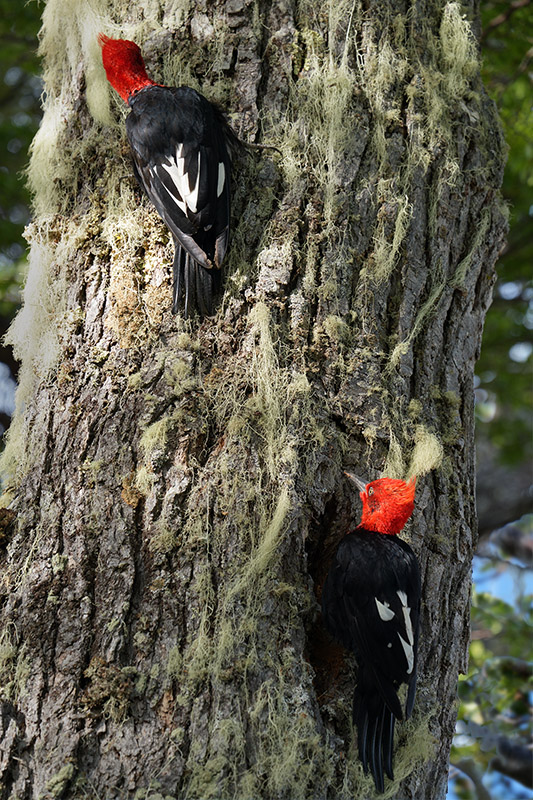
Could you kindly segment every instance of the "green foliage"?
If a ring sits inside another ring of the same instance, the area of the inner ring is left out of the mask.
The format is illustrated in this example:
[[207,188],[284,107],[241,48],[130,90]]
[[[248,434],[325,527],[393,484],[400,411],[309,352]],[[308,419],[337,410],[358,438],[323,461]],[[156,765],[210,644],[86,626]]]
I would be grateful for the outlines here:
[[[471,759],[478,769],[484,772],[490,769],[492,759],[497,755],[500,736],[514,741],[522,739],[526,745],[530,711],[529,694],[532,688],[532,666],[522,659],[530,652],[533,630],[533,611],[531,595],[520,598],[517,609],[488,593],[474,592],[472,611],[472,636],[469,672],[459,683],[460,708],[458,718],[458,732],[452,750],[452,763],[462,764]],[[467,798],[473,797],[465,785],[459,796]]]
[[[507,246],[498,264],[499,279],[493,305],[487,315],[481,356],[477,368],[477,398],[478,435],[488,435],[504,462],[520,462],[531,458],[531,409],[533,405],[531,382],[531,354],[526,343],[530,341],[533,324],[533,285],[529,268],[533,259],[533,218],[531,202],[533,182],[533,116],[531,108],[531,34],[533,19],[531,7],[500,1],[485,0],[482,4],[483,38],[483,77],[489,92],[498,106],[510,153],[503,183],[504,195],[510,206],[510,228]],[[508,798],[515,790],[490,769],[492,761],[497,756],[499,737],[526,743],[530,711],[527,694],[531,691],[532,666],[523,660],[531,650],[533,620],[530,596],[521,598],[515,608],[489,594],[474,593],[469,673],[459,684],[459,720],[451,760],[464,773],[456,775],[453,784],[455,796],[469,800],[482,797]]]
[[533,402],[531,387],[531,350],[529,346],[533,324],[533,285],[530,266],[533,260],[533,218],[531,202],[533,183],[533,113],[531,107],[532,76],[531,33],[533,26],[533,13],[530,6],[511,8],[507,1],[487,1],[482,4],[483,38],[483,77],[489,92],[497,103],[509,149],[509,155],[503,183],[503,192],[511,210],[508,244],[498,264],[499,283],[495,293],[495,301],[487,316],[481,356],[478,365],[477,415],[480,422],[487,423],[489,429],[480,431],[490,436],[505,461],[516,462],[531,457],[531,409]]
[[38,31],[40,23],[40,10],[36,2],[20,4],[13,14],[13,4],[5,0],[0,1],[0,97],[0,314],[3,318],[12,316],[19,301],[19,287],[22,280],[22,262],[24,251],[22,240],[22,231],[29,218],[29,193],[19,175],[27,163],[27,152],[40,120],[39,98],[41,91],[41,82],[38,76],[39,64],[36,52]]

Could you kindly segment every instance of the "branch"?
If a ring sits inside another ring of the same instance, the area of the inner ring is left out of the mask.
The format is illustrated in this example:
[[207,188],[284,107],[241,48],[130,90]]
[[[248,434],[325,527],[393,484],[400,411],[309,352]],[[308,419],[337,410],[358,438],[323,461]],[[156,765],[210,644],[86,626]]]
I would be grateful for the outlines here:
[[528,68],[529,64],[533,57],[533,48],[530,48],[526,53],[520,64],[517,69],[515,76],[516,77],[521,74],[525,72]]
[[454,762],[453,765],[458,771],[463,773],[473,784],[478,800],[492,800],[491,795],[483,784],[482,780],[476,765],[472,758],[463,758],[458,762]]
[[498,738],[498,748],[499,756],[496,756],[491,762],[491,767],[503,774],[519,782],[523,785],[529,788],[533,788],[533,754],[530,748],[524,745],[511,740],[503,736]]
[[481,43],[485,40],[491,31],[508,21],[514,12],[531,4],[531,0],[513,0],[506,11],[496,16],[490,21],[482,32],[481,37]]
[[[529,532],[522,530],[516,523],[510,523],[490,533],[490,538],[481,541],[476,554],[481,557],[508,563],[510,557],[517,559],[522,564],[515,564],[516,568],[529,569],[533,564],[533,538]],[[499,548],[500,552],[494,552],[495,547]]]

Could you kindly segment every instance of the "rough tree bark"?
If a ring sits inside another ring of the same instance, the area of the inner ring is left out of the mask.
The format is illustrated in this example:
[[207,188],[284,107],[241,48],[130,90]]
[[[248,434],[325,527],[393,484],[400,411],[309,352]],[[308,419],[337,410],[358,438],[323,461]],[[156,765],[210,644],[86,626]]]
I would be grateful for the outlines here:
[[[473,417],[473,369],[506,220],[499,193],[504,152],[495,110],[481,86],[476,40],[477,3],[390,0],[322,3],[315,0],[184,2],[104,0],[78,4],[47,0],[41,45],[47,94],[43,124],[35,142],[29,174],[37,212],[28,234],[32,254],[23,307],[11,334],[22,362],[18,408],[3,461],[13,522],[1,535],[0,790],[1,798],[85,797],[268,798],[364,798],[374,791],[356,759],[349,718],[355,664],[324,635],[317,599],[332,550],[360,508],[341,472],[348,467],[365,476],[418,474],[416,511],[406,533],[420,557],[424,581],[419,690],[413,719],[399,728],[390,798],[443,798],[454,722],[457,674],[466,667],[471,559],[475,540]],[[276,145],[281,152],[238,158],[235,166],[233,236],[217,316],[187,323],[171,314],[169,234],[135,184],[124,135],[124,110],[105,82],[95,35],[100,31],[137,40],[157,81],[194,85],[229,110],[240,135]]]

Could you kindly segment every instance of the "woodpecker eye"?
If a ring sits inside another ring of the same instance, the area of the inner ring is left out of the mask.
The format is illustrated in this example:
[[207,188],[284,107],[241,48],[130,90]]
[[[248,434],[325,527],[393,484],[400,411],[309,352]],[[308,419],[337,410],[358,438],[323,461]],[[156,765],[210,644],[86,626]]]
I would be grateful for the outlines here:
[[368,496],[370,496],[374,494],[374,490],[373,487],[370,487],[367,492]]

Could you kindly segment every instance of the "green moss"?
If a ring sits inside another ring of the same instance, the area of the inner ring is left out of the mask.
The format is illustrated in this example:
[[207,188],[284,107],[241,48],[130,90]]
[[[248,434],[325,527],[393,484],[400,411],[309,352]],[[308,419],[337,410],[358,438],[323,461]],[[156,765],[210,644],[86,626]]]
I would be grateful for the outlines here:
[[392,428],[389,431],[389,449],[384,467],[381,475],[396,478],[403,478],[405,471],[405,465],[402,445],[398,440]]
[[179,647],[174,647],[169,650],[167,661],[167,668],[166,666],[168,677],[172,680],[178,681],[182,678],[183,658]]
[[140,439],[140,445],[148,459],[155,451],[164,451],[166,444],[169,421],[168,415],[154,422],[145,429]]
[[227,796],[228,789],[225,785],[228,781],[223,779],[228,767],[228,760],[223,756],[217,756],[208,759],[202,766],[201,771],[194,771],[189,781],[186,793],[187,797],[209,800],[218,800],[222,797]]
[[378,437],[379,429],[376,425],[367,425],[362,431],[364,439],[370,452],[371,452],[376,442]]
[[421,401],[416,398],[412,398],[409,403],[408,412],[411,419],[415,420],[420,418],[422,414],[424,407]]
[[103,460],[85,460],[82,464],[81,468],[88,481],[89,486],[95,485],[98,476],[102,468],[103,464]]
[[451,391],[446,391],[443,396],[446,401],[452,408],[457,409],[461,407],[462,401],[461,397],[455,392]]
[[189,392],[198,385],[197,379],[193,373],[191,364],[187,361],[183,359],[174,359],[167,367],[165,374],[166,381],[173,387],[175,396],[178,398]]
[[49,244],[46,231],[38,231],[34,224],[27,229],[27,237],[33,240],[29,258],[28,275],[24,291],[24,305],[11,325],[5,341],[13,345],[14,356],[21,361],[16,399],[16,412],[7,436],[5,449],[0,458],[0,471],[16,484],[28,470],[32,463],[41,457],[44,446],[44,436],[34,435],[32,453],[26,445],[28,431],[24,415],[25,406],[41,381],[49,380],[57,366],[61,351],[61,340],[68,337],[72,326],[67,323],[65,298],[66,278],[56,269],[55,258],[74,259],[77,240],[55,246]]
[[332,341],[340,345],[348,344],[352,338],[352,330],[348,324],[343,319],[336,315],[330,315],[325,319],[323,324],[325,332]]
[[149,636],[141,630],[135,633],[134,637],[134,641],[135,645],[138,649],[142,651],[146,649],[149,644]]
[[401,782],[415,771],[417,767],[433,757],[437,744],[429,729],[430,714],[428,716],[416,719],[412,719],[402,724],[401,741],[396,748],[394,758],[394,769],[395,781],[386,787],[386,798],[397,798]]
[[[175,548],[178,541],[178,530],[176,526],[169,527],[162,518],[159,518],[156,523],[156,531],[150,540],[150,549],[154,552],[165,553],[163,554],[169,553]],[[145,485],[145,490],[151,491],[151,482],[148,488],[148,484]]]
[[[258,766],[253,777],[266,787],[267,796],[275,797],[283,794],[289,785],[291,789],[291,800],[305,800],[320,787],[328,784],[333,776],[333,767],[312,717],[301,713],[295,715],[295,709],[281,672],[276,675],[276,682],[266,681],[257,694],[257,699],[250,713],[250,719],[256,731],[268,721],[268,736],[256,735],[259,743]],[[245,778],[249,781],[252,776],[248,774]]]
[[183,727],[178,727],[173,729],[170,733],[170,740],[178,745],[182,743],[185,738],[185,731]]
[[15,626],[8,625],[0,634],[0,698],[11,702],[16,703],[23,692],[30,673],[30,665],[27,658],[27,649],[25,644],[19,646]]
[[135,690],[138,695],[143,695],[146,691],[148,684],[148,676],[142,673],[138,675],[135,684]]
[[176,344],[179,349],[184,350],[189,350],[193,352],[198,351],[200,345],[197,339],[192,339],[190,333],[186,332],[182,332],[177,336],[176,340]]
[[135,486],[143,496],[148,496],[152,490],[155,479],[155,475],[151,469],[144,465],[139,467],[135,475]]
[[[301,39],[295,46],[292,68],[294,72],[298,72],[298,79],[289,83],[290,90],[289,105],[280,129],[279,120],[276,127],[280,134],[276,143],[282,153],[282,167],[288,185],[296,183],[304,171],[314,176],[324,191],[324,203],[323,224],[328,226],[334,221],[336,198],[341,180],[340,167],[346,149],[354,146],[350,127],[344,124],[352,106],[357,79],[347,64],[347,58],[337,59],[330,49],[334,41],[337,24],[331,31],[331,39],[328,47],[323,37],[314,29],[304,27],[300,34]],[[330,11],[339,21],[348,18],[353,4],[345,0],[329,7]],[[350,44],[347,40],[344,50],[346,55]]]
[[81,705],[87,713],[93,716],[102,716],[109,719],[118,724],[122,723],[128,714],[132,690],[132,676],[125,673],[113,664],[107,664],[101,657],[94,657],[84,672],[87,684],[81,697]]
[[46,790],[54,797],[59,797],[64,793],[75,774],[75,767],[73,763],[68,763],[46,783]]
[[106,627],[108,632],[111,633],[119,628],[122,624],[122,620],[117,617],[115,617],[111,620],[110,620]]
[[[235,580],[226,596],[226,603],[230,606],[235,598],[245,592],[257,590],[268,574],[272,559],[276,557],[278,545],[286,527],[286,519],[290,509],[290,498],[286,489],[282,489],[275,508],[272,518],[263,530],[263,534],[257,543],[242,573],[237,575]],[[223,659],[224,653],[223,648],[219,646],[219,654]]]
[[128,388],[133,391],[137,390],[141,388],[143,383],[142,375],[141,371],[137,371],[128,377]]
[[51,561],[53,574],[56,575],[61,574],[65,569],[67,565],[68,561],[68,556],[61,554],[54,554]]
[[400,120],[401,109],[398,103],[390,101],[394,94],[394,90],[398,83],[404,80],[410,68],[405,51],[401,49],[394,43],[384,38],[378,47],[371,50],[368,55],[361,63],[366,94],[372,109],[374,121],[373,140],[374,149],[380,161],[385,163],[388,159],[386,128],[389,123]]

